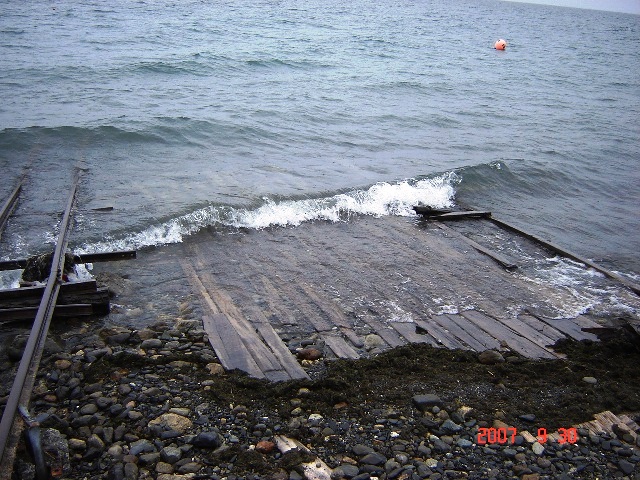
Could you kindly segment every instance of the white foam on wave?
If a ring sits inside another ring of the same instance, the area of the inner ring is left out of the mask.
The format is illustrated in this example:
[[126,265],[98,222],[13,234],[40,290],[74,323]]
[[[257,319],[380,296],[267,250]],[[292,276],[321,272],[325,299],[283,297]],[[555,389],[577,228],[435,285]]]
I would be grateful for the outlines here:
[[554,319],[574,318],[580,315],[589,314],[601,315],[606,313],[616,315],[637,315],[635,297],[628,295],[622,287],[608,282],[603,274],[578,262],[557,256],[536,262],[535,275],[522,278],[540,285],[552,285],[557,288],[547,298],[547,304],[555,314]]
[[356,190],[327,197],[309,199],[276,201],[267,197],[262,205],[254,209],[249,209],[220,206],[209,206],[135,233],[119,238],[108,238],[104,241],[84,245],[76,249],[76,253],[89,253],[106,251],[134,249],[182,242],[185,237],[195,233],[204,228],[217,225],[235,228],[262,229],[274,226],[297,226],[305,222],[316,220],[339,221],[353,214],[381,216],[389,215],[406,216],[414,216],[413,206],[419,204],[427,204],[435,208],[443,208],[452,206],[455,193],[454,184],[458,179],[454,172],[440,176],[419,180],[407,180],[393,184],[384,182],[376,184],[365,190]]

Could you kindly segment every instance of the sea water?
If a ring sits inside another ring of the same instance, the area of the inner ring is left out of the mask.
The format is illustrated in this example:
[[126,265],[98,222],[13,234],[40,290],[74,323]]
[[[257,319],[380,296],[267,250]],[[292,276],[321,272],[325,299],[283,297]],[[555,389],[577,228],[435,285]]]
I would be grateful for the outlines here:
[[[392,2],[280,1],[38,1],[25,2],[3,2],[0,23],[0,198],[5,199],[21,175],[27,179],[20,203],[0,242],[0,257],[14,258],[44,251],[53,242],[75,168],[83,168],[71,247],[79,252],[148,247],[179,241],[203,228],[294,226],[316,219],[340,221],[353,214],[411,215],[412,204],[482,208],[633,278],[640,274],[640,173],[640,15],[484,0],[421,0]],[[507,39],[507,49],[499,52],[492,47],[497,38]]]

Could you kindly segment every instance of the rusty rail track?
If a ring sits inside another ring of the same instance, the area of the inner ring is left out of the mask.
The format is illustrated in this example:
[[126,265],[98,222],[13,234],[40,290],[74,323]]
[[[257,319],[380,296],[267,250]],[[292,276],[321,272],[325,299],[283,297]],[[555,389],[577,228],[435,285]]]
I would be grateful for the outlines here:
[[2,233],[10,216],[16,205],[19,198],[21,192],[24,179],[21,179],[3,205],[2,209],[0,211],[0,238],[2,235]]
[[30,334],[0,422],[0,465],[6,468],[0,469],[0,479],[9,479],[12,473],[16,450],[25,422],[18,414],[19,410],[27,411],[36,375],[62,281],[66,250],[71,227],[72,213],[79,181],[79,172],[73,181],[66,207],[60,226],[60,230],[53,257],[51,269],[32,329]]

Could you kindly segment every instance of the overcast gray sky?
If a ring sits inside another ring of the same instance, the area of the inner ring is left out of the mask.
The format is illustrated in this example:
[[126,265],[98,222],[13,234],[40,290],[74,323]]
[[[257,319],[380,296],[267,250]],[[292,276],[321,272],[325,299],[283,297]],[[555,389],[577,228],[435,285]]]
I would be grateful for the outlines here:
[[536,3],[562,6],[584,8],[622,12],[640,14],[640,0],[508,0],[529,3]]

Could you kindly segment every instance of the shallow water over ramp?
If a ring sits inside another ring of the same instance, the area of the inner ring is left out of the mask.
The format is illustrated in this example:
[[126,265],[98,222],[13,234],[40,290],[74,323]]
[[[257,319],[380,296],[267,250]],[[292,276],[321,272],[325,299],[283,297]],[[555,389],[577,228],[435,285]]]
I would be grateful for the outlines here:
[[[309,342],[322,350],[325,358],[355,359],[409,343],[427,343],[435,347],[480,351],[490,349],[515,352],[529,358],[559,358],[550,346],[563,337],[597,340],[596,336],[581,329],[599,327],[612,315],[611,296],[634,317],[640,299],[605,277],[571,271],[575,278],[570,286],[545,280],[550,273],[539,266],[554,256],[529,240],[504,231],[483,220],[464,221],[464,228],[455,223],[443,230],[435,223],[409,218],[357,216],[346,222],[309,222],[298,227],[230,232],[212,230],[187,238],[183,244],[164,247],[141,255],[149,279],[153,278],[157,285],[146,292],[159,297],[164,284],[198,300],[198,315],[202,316],[211,342],[225,368],[243,370],[254,376],[276,381],[308,377],[293,356],[297,348]],[[521,267],[510,272],[466,241],[469,231],[474,231],[474,242],[482,243],[486,249],[500,250]],[[582,302],[589,295],[588,315],[564,315],[567,306]],[[172,275],[166,282],[161,281],[162,272]]]

